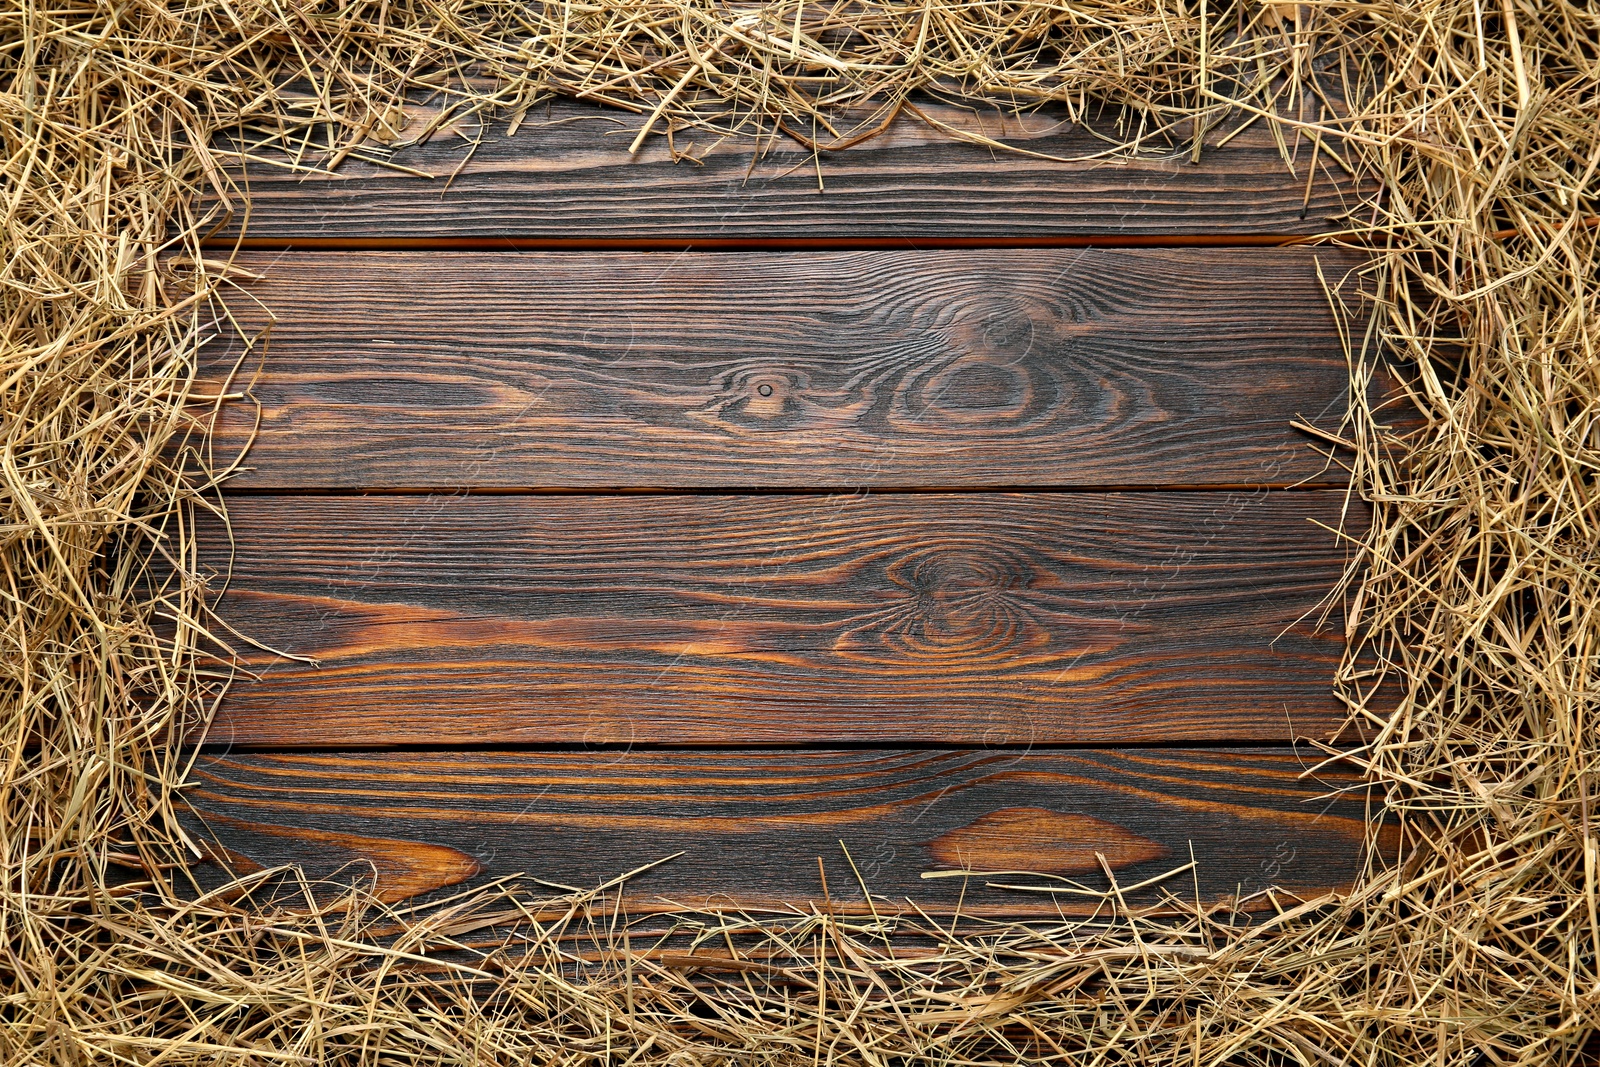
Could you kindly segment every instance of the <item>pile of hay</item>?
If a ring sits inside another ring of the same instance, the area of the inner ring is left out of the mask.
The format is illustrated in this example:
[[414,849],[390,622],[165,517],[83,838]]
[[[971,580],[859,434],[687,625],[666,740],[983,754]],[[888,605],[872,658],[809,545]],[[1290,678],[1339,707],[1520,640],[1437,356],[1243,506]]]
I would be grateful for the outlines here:
[[[1600,206],[1600,8],[1557,0],[1229,3],[1200,0],[923,0],[725,7],[711,0],[307,0],[4,0],[0,13],[0,509],[0,700],[5,746],[0,815],[0,1057],[5,1064],[448,1063],[959,1063],[1415,1065],[1576,1063],[1600,1020],[1596,759],[1600,752]],[[1065,104],[1134,150],[1195,139],[1228,114],[1273,124],[1299,167],[1315,156],[1378,179],[1382,192],[1334,238],[1370,250],[1371,305],[1346,309],[1353,376],[1402,360],[1426,425],[1401,437],[1384,429],[1382,412],[1350,411],[1338,454],[1379,516],[1345,594],[1358,633],[1336,683],[1354,720],[1345,746],[1406,832],[1347,895],[1303,902],[1268,894],[1266,919],[1195,907],[1154,916],[1108,907],[1096,923],[943,927],[923,917],[687,915],[628,923],[609,891],[541,903],[506,885],[413,913],[260,875],[199,896],[188,879],[197,850],[177,826],[187,755],[172,740],[205,721],[227,673],[196,651],[211,622],[190,534],[195,509],[220,507],[204,428],[220,397],[196,392],[195,351],[234,282],[199,246],[221,217],[198,214],[206,190],[243,215],[218,137],[242,134],[252,156],[331,168],[357,147],[405,140],[399,104],[421,86],[449,102],[444,119],[519,112],[549,94],[593,91],[642,113],[641,126],[700,124],[741,135],[792,127],[869,131],[911,94]]]

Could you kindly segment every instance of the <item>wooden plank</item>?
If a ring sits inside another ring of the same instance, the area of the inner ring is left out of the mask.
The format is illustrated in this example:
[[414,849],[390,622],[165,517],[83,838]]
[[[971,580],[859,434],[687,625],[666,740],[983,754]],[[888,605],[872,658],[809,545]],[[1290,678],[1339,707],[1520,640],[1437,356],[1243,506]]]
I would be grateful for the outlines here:
[[1084,910],[1090,903],[1069,894],[1033,895],[985,887],[987,882],[1048,884],[1022,877],[922,879],[922,871],[1031,871],[1105,887],[1095,852],[1103,854],[1125,887],[1199,859],[1199,869],[1167,884],[1179,897],[1211,900],[1276,884],[1307,894],[1347,883],[1355,876],[1364,832],[1362,795],[1323,796],[1354,781],[1336,771],[1302,780],[1305,761],[1286,751],[1110,751],[797,751],[439,752],[201,755],[190,797],[225,848],[262,866],[301,861],[316,876],[362,860],[376,866],[379,891],[395,900],[440,887],[518,874],[584,889],[673,854],[683,855],[637,879],[628,892],[635,901],[821,903],[817,858],[825,860],[832,901],[847,906],[865,901],[850,860],[880,898],[949,907],[963,896],[968,911]]
[[[1324,528],[1340,523],[1342,492],[1155,494],[1006,494],[850,496],[614,496],[246,497],[230,503],[238,555],[225,615],[238,629],[274,649],[319,660],[319,667],[258,652],[248,657],[261,680],[240,680],[226,701],[212,739],[262,745],[844,742],[986,744],[1282,740],[1327,734],[1341,718],[1329,682],[1341,649],[1338,620],[1321,632],[1311,615],[1342,572],[1344,554]],[[201,538],[214,565],[226,563],[228,541],[213,529]]]
[[[594,254],[390,253],[249,255],[242,264],[267,277],[250,292],[280,317],[254,393],[262,409],[250,470],[234,484],[259,488],[656,487],[676,488],[1257,485],[1341,481],[1344,474],[1289,424],[1296,418],[1335,424],[1345,405],[1348,371],[1317,269],[1335,283],[1359,261],[1339,250],[1078,250],[809,253]],[[219,451],[238,450],[256,427],[256,409],[237,403],[220,421]],[[224,375],[242,352],[227,332],[209,351],[209,374]]]
[[1122,165],[1106,159],[1107,143],[1047,111],[1019,117],[939,106],[928,110],[936,119],[1044,156],[1081,160],[1075,164],[1002,152],[933,130],[907,116],[885,135],[846,150],[815,155],[793,141],[678,135],[676,159],[663,139],[653,139],[633,158],[626,149],[641,118],[589,103],[556,100],[508,139],[496,128],[475,147],[449,132],[396,155],[392,162],[436,177],[430,181],[353,158],[333,174],[298,174],[259,164],[246,170],[251,196],[249,238],[269,243],[322,240],[506,239],[545,242],[752,242],[883,239],[903,241],[1024,238],[1305,235],[1337,228],[1330,220],[1359,203],[1358,191],[1323,155],[1308,183],[1309,142],[1296,145],[1292,170],[1260,123],[1191,164],[1188,149],[1173,148],[1160,158]]

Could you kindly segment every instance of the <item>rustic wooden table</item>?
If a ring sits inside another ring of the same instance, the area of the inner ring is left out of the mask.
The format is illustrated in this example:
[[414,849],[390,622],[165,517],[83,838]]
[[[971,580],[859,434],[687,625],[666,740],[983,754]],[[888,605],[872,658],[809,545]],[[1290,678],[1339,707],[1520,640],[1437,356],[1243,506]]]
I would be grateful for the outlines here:
[[[804,903],[821,897],[818,856],[840,906],[862,902],[861,880],[887,900],[995,913],[1079,907],[930,871],[1041,871],[1106,884],[1097,851],[1125,885],[1201,859],[1178,890],[1212,899],[1275,884],[1316,891],[1351,879],[1364,833],[1360,795],[1320,800],[1339,775],[1301,779],[1300,738],[1327,738],[1343,719],[1330,684],[1342,649],[1340,605],[1323,603],[1348,561],[1331,528],[1368,521],[1344,493],[1345,475],[1291,421],[1335,427],[1345,402],[1348,367],[1323,285],[1351,287],[1356,259],[1334,249],[1281,248],[1286,237],[1321,232],[1355,190],[1321,168],[1291,170],[1266,132],[1249,129],[1193,164],[1186,157],[1119,166],[999,154],[900,124],[889,135],[820,159],[791,143],[662,141],[627,154],[636,119],[577,103],[553,104],[513,138],[440,136],[397,160],[435,181],[352,161],[335,177],[253,173],[252,221],[239,264],[264,277],[246,290],[279,318],[252,394],[260,404],[251,467],[228,487],[235,542],[212,535],[209,561],[220,569],[233,552],[225,615],[242,632],[293,657],[247,649],[242,677],[223,704],[190,796],[237,861],[308,863],[315,871],[364,858],[390,900],[517,872],[581,888],[670,854],[683,854],[632,883],[640,908],[666,900]],[[1043,117],[948,119],[1056,156],[1104,147]],[[219,429],[221,451],[239,446],[258,409],[235,405]],[[209,349],[212,375],[242,357],[228,325]],[[244,300],[234,309],[247,328],[264,321]]]

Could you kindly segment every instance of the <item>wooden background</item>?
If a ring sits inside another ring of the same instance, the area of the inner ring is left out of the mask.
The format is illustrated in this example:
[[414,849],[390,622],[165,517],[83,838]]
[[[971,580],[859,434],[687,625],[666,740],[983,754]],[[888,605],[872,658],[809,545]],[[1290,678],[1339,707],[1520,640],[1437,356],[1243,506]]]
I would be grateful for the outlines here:
[[[218,425],[219,454],[255,445],[227,491],[232,528],[203,530],[206,566],[233,574],[222,608],[245,666],[199,756],[195,808],[235,864],[370,865],[389,900],[513,873],[580,888],[675,854],[629,884],[631,906],[821,900],[820,856],[835,905],[860,906],[864,884],[884,899],[988,913],[1082,909],[1085,898],[996,888],[1021,876],[923,877],[926,872],[1036,871],[1106,886],[1098,852],[1124,885],[1200,860],[1173,890],[1214,899],[1276,883],[1307,892],[1348,882],[1358,865],[1365,804],[1346,775],[1300,775],[1343,719],[1330,682],[1342,648],[1342,605],[1327,598],[1368,515],[1345,495],[1345,472],[1290,422],[1337,428],[1348,369],[1324,286],[1353,292],[1354,257],[1283,243],[1327,228],[1360,194],[1304,145],[1280,147],[1252,127],[1215,152],[1122,165],[1055,163],[952,142],[903,120],[887,136],[821,159],[785,144],[652,142],[630,159],[633,116],[560,102],[509,137],[476,148],[447,133],[395,160],[435,181],[356,161],[334,176],[252,172],[253,211],[239,265],[255,275],[207,348],[207,375],[249,388]],[[1104,147],[1045,116],[976,115],[943,115],[1049,155]],[[268,323],[276,315],[265,355],[240,340]]]

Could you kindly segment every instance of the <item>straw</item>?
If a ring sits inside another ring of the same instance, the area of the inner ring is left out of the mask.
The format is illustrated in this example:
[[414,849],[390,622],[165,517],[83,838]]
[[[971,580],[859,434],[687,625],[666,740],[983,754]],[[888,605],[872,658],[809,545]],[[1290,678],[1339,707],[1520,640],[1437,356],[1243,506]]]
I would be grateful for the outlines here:
[[[530,4],[401,0],[319,4],[6,0],[0,8],[0,598],[0,710],[5,722],[0,818],[0,1061],[9,1064],[435,1063],[708,1064],[1565,1064],[1581,1062],[1600,1010],[1595,792],[1600,572],[1599,10],[1554,0],[1278,3],[1084,2],[775,4],[729,8],[699,0]],[[839,146],[916,116],[921,98],[1061,108],[1105,137],[1105,157],[1218,152],[1229,122],[1252,120],[1277,132],[1288,167],[1351,168],[1377,188],[1327,239],[1370,251],[1359,303],[1340,304],[1355,398],[1329,449],[1377,515],[1371,532],[1353,536],[1343,598],[1353,637],[1334,685],[1351,717],[1326,754],[1365,769],[1374,799],[1367,870],[1349,892],[1303,901],[1276,890],[1218,904],[1173,894],[1159,911],[1128,909],[1114,880],[1079,887],[1102,906],[1094,920],[1022,923],[926,916],[902,900],[849,916],[830,904],[791,911],[618,910],[625,884],[555,897],[508,881],[410,910],[382,902],[368,883],[315,886],[296,870],[256,872],[204,893],[193,882],[208,847],[179,828],[188,759],[230,669],[202,654],[216,591],[195,565],[194,525],[233,458],[211,455],[205,429],[231,389],[196,384],[197,349],[250,284],[202,240],[249,210],[230,165],[334,169],[353,156],[406,167],[403,145],[471,117],[523,119],[550,94],[584,96],[634,111],[642,140],[692,128],[758,145],[775,135]],[[1400,433],[1362,386],[1386,362],[1407,381],[1422,425]]]

